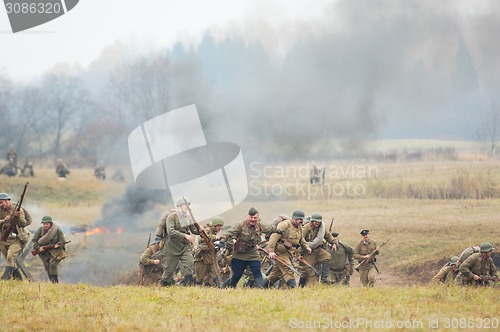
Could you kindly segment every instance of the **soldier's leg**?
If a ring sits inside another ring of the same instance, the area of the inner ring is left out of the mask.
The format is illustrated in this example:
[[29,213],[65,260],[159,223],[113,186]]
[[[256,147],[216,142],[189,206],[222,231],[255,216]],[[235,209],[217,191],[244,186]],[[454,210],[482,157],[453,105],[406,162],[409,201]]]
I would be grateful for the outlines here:
[[273,265],[271,272],[268,277],[267,287],[273,287],[283,274],[283,270],[282,268],[283,266],[279,263],[277,263]]
[[321,282],[325,284],[329,284],[332,282],[330,282],[328,277],[330,266],[331,255],[324,249],[320,248],[318,253],[317,256],[317,261],[319,261],[321,265],[321,272],[320,270],[321,276]]
[[376,270],[374,266],[372,266],[368,271],[367,280],[368,278],[368,285],[369,287],[373,287],[375,285],[376,279]]
[[228,286],[231,287],[235,288],[242,276],[244,271],[248,264],[248,261],[245,261],[233,258],[231,261],[231,266],[233,273],[230,279],[229,280]]
[[59,262],[55,261],[52,257],[49,262],[49,269],[48,274],[49,272],[49,280],[53,283],[58,283],[58,266]]
[[180,256],[168,255],[164,255],[162,262],[163,272],[161,279],[161,285],[164,286],[169,286],[174,284],[173,276],[179,262],[180,258]]
[[202,261],[198,261],[194,262],[194,263],[196,279],[196,284],[201,285],[207,273],[207,265]]
[[192,284],[193,280],[194,268],[194,259],[191,250],[184,250],[180,257],[180,263],[184,270],[185,274],[183,284],[184,286],[188,286]]
[[360,280],[363,286],[368,286],[368,273],[369,269],[365,268],[359,268]]
[[261,264],[259,260],[255,260],[253,261],[248,261],[248,265],[250,268],[254,277],[255,282],[255,286],[258,288],[263,288],[264,286],[264,281],[262,275],[261,268]]
[[21,244],[18,239],[11,239],[6,242],[11,244],[8,246],[6,258],[7,260],[6,266],[10,266],[11,267],[16,268],[16,264],[15,259],[18,256],[22,249]]

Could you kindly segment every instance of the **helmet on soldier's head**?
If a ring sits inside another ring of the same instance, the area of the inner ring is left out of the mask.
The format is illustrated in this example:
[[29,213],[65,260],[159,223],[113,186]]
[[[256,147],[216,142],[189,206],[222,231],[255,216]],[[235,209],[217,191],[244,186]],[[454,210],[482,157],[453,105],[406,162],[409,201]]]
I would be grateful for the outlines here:
[[311,221],[322,222],[322,215],[320,213],[316,212],[314,212],[311,216]]
[[176,202],[176,206],[178,207],[182,205],[182,204],[186,204],[187,201],[187,205],[190,205],[190,202],[187,197],[183,196],[182,196],[178,198]]
[[292,215],[292,219],[301,219],[303,220],[305,216],[304,212],[301,210],[295,210]]
[[51,217],[47,215],[48,216],[44,216],[42,219],[41,223],[53,223],[53,221]]
[[457,256],[453,256],[450,260],[449,264],[452,265],[457,265],[459,261],[459,257]]
[[216,217],[214,217],[211,222],[212,226],[219,226],[217,225],[223,226],[224,224],[224,222],[222,218],[218,216]]
[[11,198],[8,194],[4,193],[0,193],[0,200],[11,200]]
[[480,247],[480,252],[488,252],[493,250],[494,248],[492,244],[488,242],[481,244]]

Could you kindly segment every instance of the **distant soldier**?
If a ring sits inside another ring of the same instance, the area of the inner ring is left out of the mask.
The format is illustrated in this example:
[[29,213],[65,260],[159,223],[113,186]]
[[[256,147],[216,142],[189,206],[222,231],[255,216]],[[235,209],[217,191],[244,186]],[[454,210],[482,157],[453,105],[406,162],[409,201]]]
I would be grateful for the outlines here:
[[117,182],[121,182],[125,181],[125,177],[121,169],[116,169],[112,176],[112,180]]
[[140,261],[141,269],[143,269],[142,284],[146,286],[153,285],[159,285],[163,271],[163,268],[161,264],[162,254],[163,242],[157,239],[154,243],[147,248],[141,256]]
[[455,282],[455,278],[457,277],[459,269],[458,265],[459,263],[459,257],[457,256],[453,256],[448,263],[444,265],[436,275],[432,278],[431,282],[435,284],[443,283],[446,284],[450,284]]
[[15,149],[13,144],[12,143],[9,147],[9,148],[6,155],[6,159],[9,164],[15,167],[17,167],[17,153]]
[[[310,222],[303,226],[303,235],[308,246],[312,249],[312,253],[304,253],[303,257],[307,262],[310,265],[314,267],[317,264],[321,266],[320,277],[322,283],[328,284],[331,282],[328,280],[329,274],[331,255],[325,250],[326,246],[325,241],[333,245],[334,239],[331,233],[327,232],[320,213],[316,212],[311,215]],[[300,285],[305,286],[307,282],[315,276],[315,272],[309,267],[305,263],[301,262],[301,266],[306,275],[298,281]]]
[[67,175],[70,174],[70,170],[67,167],[63,162],[62,159],[58,159],[55,172],[56,172],[59,178],[66,178]]
[[101,180],[105,180],[106,176],[105,171],[105,167],[103,161],[100,161],[96,166],[94,170],[94,174],[96,178]]
[[197,229],[193,224],[185,200],[189,205],[190,203],[183,195],[176,201],[176,211],[169,214],[166,221],[166,237],[165,244],[163,248],[163,258],[162,265],[164,271],[160,282],[162,286],[169,286],[174,284],[174,280],[173,276],[178,265],[180,263],[185,273],[183,285],[191,285],[193,281],[194,263],[191,246],[195,243],[195,235],[199,235],[201,230]]
[[[207,244],[203,241],[200,241],[199,246],[195,249],[194,262],[196,281],[198,285],[214,286],[218,284],[215,262],[215,252],[209,248]],[[223,218],[217,216],[213,218],[210,224],[204,227],[205,232],[209,240],[213,243],[220,240],[220,235],[218,235],[224,224]]]
[[[292,215],[292,219],[283,219],[277,226],[277,233],[271,234],[267,248],[269,252],[269,258],[274,259],[278,257],[289,266],[292,266],[292,260],[297,249],[301,247],[309,253],[312,252],[303,237],[302,230],[302,225],[304,218],[304,212],[300,210],[295,210]],[[276,283],[282,276],[286,283],[289,288],[296,288],[296,281],[294,272],[289,268],[281,263],[275,262],[268,277],[268,282],[267,286],[270,287]]]
[[231,266],[233,273],[227,286],[235,288],[238,282],[242,276],[244,271],[247,266],[251,269],[255,282],[256,288],[263,288],[264,282],[262,275],[260,257],[256,247],[261,241],[262,234],[268,234],[276,232],[276,226],[265,225],[261,223],[258,211],[253,207],[249,210],[247,219],[234,224],[225,234],[225,238],[221,238],[220,245],[224,246],[226,242],[236,240],[233,246],[233,256],[231,262]]
[[460,265],[459,270],[462,275],[463,284],[468,285],[487,285],[489,281],[482,279],[487,277],[496,278],[496,281],[498,281],[497,269],[491,257],[493,253],[494,248],[491,243],[486,242],[480,245],[480,252],[471,255]]
[[12,232],[8,236],[7,240],[5,241],[0,240],[0,250],[2,254],[7,260],[5,270],[1,280],[7,280],[20,275],[19,271],[17,270],[16,259],[30,235],[28,231],[24,228],[28,225],[23,208],[18,211],[14,211],[16,205],[11,202],[10,196],[5,193],[0,193],[0,229],[2,229],[1,235],[4,235],[4,224],[14,218],[15,218],[16,225]]
[[354,250],[351,246],[339,240],[339,233],[333,231],[332,235],[334,239],[332,246],[327,248],[327,251],[331,254],[330,267],[330,279],[336,284],[349,285],[350,279],[353,273],[354,268],[354,264],[353,259]]
[[[365,286],[371,287],[375,285],[376,279],[376,268],[375,264],[378,253],[378,248],[375,241],[371,240],[369,234],[369,230],[362,230],[360,233],[363,238],[356,246],[354,250],[353,258],[359,261],[360,263],[364,261],[364,263],[359,267],[360,279],[361,283]],[[370,259],[370,256],[373,252],[373,255]]]
[[33,177],[35,176],[33,166],[33,164],[27,157],[23,167],[21,171],[21,175],[24,177]]
[[[58,283],[58,265],[66,256],[64,243],[66,241],[63,233],[57,224],[55,224],[50,216],[44,216],[42,219],[42,227],[39,228],[32,239],[33,249],[39,252],[39,256],[48,275],[49,279],[52,283]],[[45,246],[50,246],[50,249],[45,249]]]

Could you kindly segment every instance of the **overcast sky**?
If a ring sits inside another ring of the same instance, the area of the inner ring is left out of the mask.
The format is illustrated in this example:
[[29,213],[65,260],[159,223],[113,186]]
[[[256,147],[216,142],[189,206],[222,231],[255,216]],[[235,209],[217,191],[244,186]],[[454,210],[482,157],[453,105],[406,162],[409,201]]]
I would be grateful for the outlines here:
[[65,15],[47,23],[15,34],[11,32],[9,21],[5,10],[0,9],[0,64],[13,80],[25,80],[38,75],[60,62],[80,65],[84,67],[98,57],[103,48],[117,41],[124,43],[134,43],[152,48],[159,46],[170,45],[179,40],[189,43],[195,43],[200,40],[203,32],[209,29],[218,29],[223,30],[232,25],[261,20],[265,20],[272,25],[279,26],[298,20],[313,20],[320,16],[325,7],[336,1],[330,0],[316,0],[312,1],[300,0],[289,1],[281,0],[254,0],[250,1],[238,0],[185,0],[181,1],[161,0],[81,0],[76,7]]

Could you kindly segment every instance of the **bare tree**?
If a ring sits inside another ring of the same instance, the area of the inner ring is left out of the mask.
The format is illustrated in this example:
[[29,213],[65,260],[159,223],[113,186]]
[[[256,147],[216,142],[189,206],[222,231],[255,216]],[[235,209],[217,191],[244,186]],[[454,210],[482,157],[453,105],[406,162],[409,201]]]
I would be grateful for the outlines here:
[[11,83],[7,76],[4,69],[0,68],[0,117],[2,125],[2,129],[0,132],[0,146],[6,146],[11,143],[9,136],[11,135],[12,129],[10,125],[10,109],[9,105],[11,90]]
[[479,129],[479,136],[482,141],[487,145],[488,151],[491,157],[495,156],[497,152],[496,150],[497,148],[498,142],[500,139],[500,110],[494,103],[491,107],[490,112],[488,112],[482,124]]
[[82,118],[84,113],[90,105],[90,94],[82,85],[77,77],[62,73],[49,73],[44,78],[44,85],[43,87],[48,109],[47,113],[52,122],[53,129],[55,129],[55,136],[53,140],[53,150],[56,158],[60,156],[62,138],[64,134],[69,128],[71,124],[77,124]]

